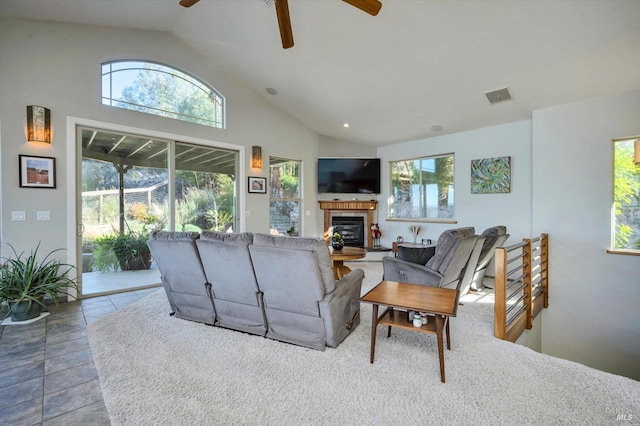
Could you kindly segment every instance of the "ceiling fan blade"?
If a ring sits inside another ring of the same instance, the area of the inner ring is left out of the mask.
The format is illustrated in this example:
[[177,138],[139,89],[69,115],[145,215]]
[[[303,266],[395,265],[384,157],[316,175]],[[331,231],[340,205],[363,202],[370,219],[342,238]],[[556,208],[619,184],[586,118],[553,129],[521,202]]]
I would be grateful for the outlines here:
[[294,43],[291,24],[288,5],[288,0],[275,0],[275,6],[278,22],[282,43],[284,49],[293,47]]
[[199,1],[200,0],[180,0],[179,4],[184,7],[186,8],[190,7]]
[[382,6],[381,2],[378,0],[342,0],[345,2],[373,16],[376,16],[380,10]]

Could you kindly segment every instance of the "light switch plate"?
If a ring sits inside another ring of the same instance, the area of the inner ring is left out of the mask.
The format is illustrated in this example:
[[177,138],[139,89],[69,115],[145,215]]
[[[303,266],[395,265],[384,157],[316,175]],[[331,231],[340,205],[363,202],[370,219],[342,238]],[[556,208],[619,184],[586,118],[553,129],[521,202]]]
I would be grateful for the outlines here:
[[11,220],[14,221],[26,221],[26,212],[24,211],[12,211],[11,214]]
[[50,220],[50,211],[37,211],[37,220],[40,221],[46,221]]

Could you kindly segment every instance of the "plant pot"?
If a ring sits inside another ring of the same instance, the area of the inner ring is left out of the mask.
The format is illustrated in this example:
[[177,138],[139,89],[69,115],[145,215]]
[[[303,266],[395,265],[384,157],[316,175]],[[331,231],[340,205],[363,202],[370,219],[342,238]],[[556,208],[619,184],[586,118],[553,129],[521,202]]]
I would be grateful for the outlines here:
[[130,259],[123,265],[121,262],[121,270],[146,270],[150,269],[152,261],[152,257],[150,253],[143,256],[137,256]]
[[344,243],[342,242],[334,242],[336,241],[332,242],[332,246],[334,250],[342,250],[343,246],[344,248]]
[[27,300],[17,301],[10,301],[9,306],[11,310],[11,320],[15,322],[28,320],[36,318],[40,315],[42,311],[42,306],[38,303],[32,301],[30,309],[29,307],[29,301]]

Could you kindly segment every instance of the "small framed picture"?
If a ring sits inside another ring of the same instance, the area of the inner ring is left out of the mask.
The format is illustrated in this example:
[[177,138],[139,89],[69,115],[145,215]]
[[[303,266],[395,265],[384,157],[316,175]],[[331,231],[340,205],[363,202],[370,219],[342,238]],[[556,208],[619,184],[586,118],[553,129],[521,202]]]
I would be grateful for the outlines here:
[[248,192],[251,193],[261,193],[265,194],[266,192],[266,178],[264,177],[248,177]]
[[19,179],[20,187],[31,188],[56,188],[56,177],[55,158],[51,157],[44,157],[23,155],[19,155]]

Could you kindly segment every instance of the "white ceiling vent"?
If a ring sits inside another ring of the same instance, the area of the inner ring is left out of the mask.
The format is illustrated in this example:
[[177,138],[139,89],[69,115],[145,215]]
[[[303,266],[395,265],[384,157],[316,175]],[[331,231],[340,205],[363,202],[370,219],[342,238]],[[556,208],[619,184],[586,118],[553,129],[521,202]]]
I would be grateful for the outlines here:
[[500,102],[506,101],[512,99],[507,86],[503,88],[487,92],[484,92],[490,104],[494,104]]

